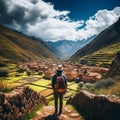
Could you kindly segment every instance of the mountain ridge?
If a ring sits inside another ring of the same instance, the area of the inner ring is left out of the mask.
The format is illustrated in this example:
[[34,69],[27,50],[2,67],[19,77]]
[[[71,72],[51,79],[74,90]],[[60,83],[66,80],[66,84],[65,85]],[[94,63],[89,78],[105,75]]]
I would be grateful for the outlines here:
[[50,52],[50,47],[49,50],[46,44],[46,46],[41,43],[45,41],[39,41],[35,40],[30,37],[10,29],[0,25],[0,47],[1,45],[0,52],[0,58],[3,59],[9,59],[17,61],[25,60],[23,61],[33,60],[37,58],[51,58],[58,59],[57,56],[57,54],[56,56],[54,52],[53,54],[51,50]]
[[[99,64],[94,62],[98,61],[101,62],[102,65],[102,61],[103,63],[104,64],[103,60],[104,61],[109,62],[110,62],[110,65],[112,61],[115,57],[116,53],[120,50],[120,45],[119,47],[120,41],[120,17],[119,20],[115,23],[100,33],[94,40],[84,47],[78,51],[72,56],[71,56],[70,60],[75,60],[80,62],[86,64],[90,65],[92,64],[92,61],[94,65],[98,65]],[[107,60],[103,57],[107,57],[108,56]],[[89,62],[91,59],[91,63],[89,64]],[[100,58],[101,60],[101,61],[99,60]]]

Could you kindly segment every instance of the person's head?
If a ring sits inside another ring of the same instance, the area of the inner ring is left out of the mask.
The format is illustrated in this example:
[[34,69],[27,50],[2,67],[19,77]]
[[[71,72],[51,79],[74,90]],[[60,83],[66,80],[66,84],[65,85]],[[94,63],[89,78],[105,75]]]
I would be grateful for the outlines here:
[[60,72],[64,71],[63,70],[63,69],[62,65],[58,65],[57,71]]

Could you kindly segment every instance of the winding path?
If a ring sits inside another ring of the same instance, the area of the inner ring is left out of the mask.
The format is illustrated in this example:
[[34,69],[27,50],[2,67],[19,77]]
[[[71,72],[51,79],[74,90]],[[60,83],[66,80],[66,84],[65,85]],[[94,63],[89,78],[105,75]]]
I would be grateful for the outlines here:
[[37,115],[33,118],[30,120],[83,120],[80,118],[82,118],[75,110],[68,107],[63,107],[63,111],[61,115],[59,116],[55,114],[53,114],[54,112],[54,106],[44,106],[42,109],[36,112]]

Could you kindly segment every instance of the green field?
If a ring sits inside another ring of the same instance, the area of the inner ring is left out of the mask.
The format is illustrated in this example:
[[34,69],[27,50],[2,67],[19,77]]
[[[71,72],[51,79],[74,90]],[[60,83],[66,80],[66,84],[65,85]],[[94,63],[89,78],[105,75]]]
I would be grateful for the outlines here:
[[81,58],[80,61],[82,63],[88,65],[94,65],[106,67],[109,67],[111,64],[116,55],[117,52],[120,51],[120,42],[116,43],[115,43],[106,47],[104,47],[101,49],[89,55],[87,55]]
[[[17,69],[16,65],[12,64],[10,65],[6,66],[8,67],[3,67],[3,69],[7,70],[9,72],[9,76],[7,77],[0,77],[0,81],[6,81],[8,85],[9,84],[11,87],[15,88],[14,87],[24,86],[28,86],[35,91],[40,93],[44,96],[45,96],[48,101],[50,101],[50,104],[53,104],[53,99],[54,101],[53,95],[53,91],[51,85],[51,81],[50,79],[46,79],[42,78],[44,77],[43,75],[39,75],[36,73],[32,74],[29,76],[25,73],[27,72],[19,73],[18,74]],[[68,82],[68,85],[66,94],[64,96],[64,100],[65,102],[68,98],[76,93],[78,87],[76,86],[78,86],[74,81],[72,82]]]

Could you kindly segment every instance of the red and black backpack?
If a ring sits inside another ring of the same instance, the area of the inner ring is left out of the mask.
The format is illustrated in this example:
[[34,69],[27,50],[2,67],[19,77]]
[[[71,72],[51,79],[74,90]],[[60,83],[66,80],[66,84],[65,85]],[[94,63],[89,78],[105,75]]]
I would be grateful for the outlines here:
[[67,85],[66,87],[65,77],[61,75],[62,76],[57,76],[56,79],[55,86],[55,90],[60,93],[64,93],[66,91]]

